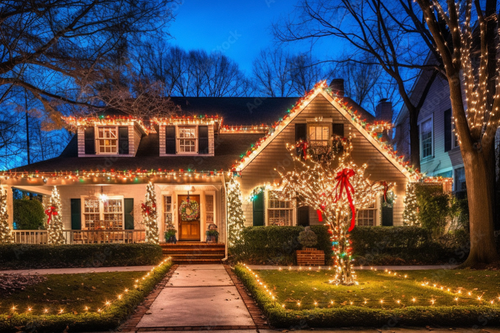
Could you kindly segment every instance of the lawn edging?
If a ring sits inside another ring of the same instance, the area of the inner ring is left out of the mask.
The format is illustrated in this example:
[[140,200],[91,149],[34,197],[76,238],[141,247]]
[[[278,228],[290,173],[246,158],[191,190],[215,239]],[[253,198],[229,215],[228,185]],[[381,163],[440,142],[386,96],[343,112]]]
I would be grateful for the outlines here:
[[36,331],[39,332],[62,332],[68,327],[70,332],[94,331],[105,331],[117,328],[120,324],[143,300],[166,275],[172,266],[172,261],[170,258],[164,260],[156,267],[147,273],[137,284],[137,288],[130,287],[128,292],[124,293],[122,298],[114,301],[108,306],[103,308],[101,313],[94,312],[84,313],[66,313],[55,315],[33,315],[25,313],[21,314],[4,314],[0,315],[0,332]]
[[236,265],[234,269],[235,273],[252,295],[268,319],[271,325],[279,328],[296,327],[302,328],[307,327],[321,328],[332,327],[382,327],[411,326],[417,327],[428,326],[462,327],[469,326],[492,326],[500,324],[500,306],[451,306],[447,307],[439,306],[434,307],[418,306],[413,306],[400,309],[373,309],[357,306],[346,306],[339,308],[322,308],[306,310],[291,310],[284,308],[260,287],[252,274],[243,265]]

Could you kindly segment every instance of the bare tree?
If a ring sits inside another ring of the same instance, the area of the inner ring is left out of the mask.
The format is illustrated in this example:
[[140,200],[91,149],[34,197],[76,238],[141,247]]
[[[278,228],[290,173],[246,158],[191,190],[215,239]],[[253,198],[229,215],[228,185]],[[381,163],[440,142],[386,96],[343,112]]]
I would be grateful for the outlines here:
[[[354,2],[347,0],[336,1],[330,0],[303,0],[300,6],[298,6],[294,16],[273,26],[273,32],[277,39],[283,42],[291,42],[303,40],[309,40],[313,42],[323,38],[336,38],[347,42],[354,49],[354,56],[348,61],[380,66],[396,83],[403,102],[409,111],[410,123],[411,153],[411,163],[419,169],[420,163],[420,155],[417,118],[433,79],[429,81],[423,95],[416,101],[411,99],[409,93],[410,88],[406,79],[409,75],[408,71],[419,69],[427,69],[432,70],[436,73],[440,69],[439,56],[436,52],[434,58],[439,60],[436,66],[427,66],[422,64],[434,42],[424,22],[419,18],[418,9],[411,1],[401,0],[390,2],[379,0],[363,0]],[[373,61],[356,60],[356,53],[368,54]],[[332,62],[336,59],[326,59]]]
[[[53,122],[58,123],[61,109],[66,105],[97,106],[100,100],[94,101],[96,90],[91,86],[102,77],[104,71],[108,70],[109,60],[125,41],[136,42],[145,34],[156,34],[172,17],[168,5],[171,0],[148,1],[144,0],[83,0],[79,1],[65,0],[46,1],[42,0],[21,1],[17,0],[4,0],[0,9],[0,88],[23,87],[35,97]],[[9,94],[5,94],[1,102],[9,98]]]
[[294,93],[291,77],[291,57],[289,53],[280,48],[268,50],[262,50],[253,62],[253,79],[255,82],[256,88],[259,94],[269,97],[288,97]]
[[[488,0],[484,2],[468,0],[458,4],[451,0],[442,5],[437,1],[417,0],[436,45],[435,49],[439,54],[443,62],[449,86],[453,118],[464,164],[468,198],[471,241],[470,254],[463,266],[473,266],[479,263],[490,263],[499,259],[495,244],[494,233],[495,193],[495,135],[500,123],[500,84],[498,75],[500,71],[499,38],[499,26],[496,0]],[[450,33],[449,39],[442,34],[442,22]],[[473,33],[473,26],[477,27]]]
[[298,95],[302,95],[313,88],[314,84],[322,80],[327,79],[328,81],[327,73],[323,71],[322,67],[317,64],[317,60],[312,57],[310,53],[303,53],[296,55],[292,56],[290,60],[290,73],[292,85],[294,90]]

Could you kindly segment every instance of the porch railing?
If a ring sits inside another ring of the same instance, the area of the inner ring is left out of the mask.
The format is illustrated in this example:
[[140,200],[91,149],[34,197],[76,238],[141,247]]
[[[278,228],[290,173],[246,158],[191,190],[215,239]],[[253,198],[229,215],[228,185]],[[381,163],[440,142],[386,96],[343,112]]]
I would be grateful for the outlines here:
[[[63,230],[64,239],[66,244],[90,244],[113,243],[141,243],[145,241],[145,230]],[[48,239],[46,230],[13,230],[14,243],[31,244],[47,244]]]

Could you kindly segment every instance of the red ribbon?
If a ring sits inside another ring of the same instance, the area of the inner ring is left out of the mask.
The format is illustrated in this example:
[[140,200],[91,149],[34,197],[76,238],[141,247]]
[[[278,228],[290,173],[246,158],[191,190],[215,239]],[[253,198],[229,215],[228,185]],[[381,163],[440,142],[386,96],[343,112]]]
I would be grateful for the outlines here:
[[305,161],[307,158],[307,151],[308,145],[307,141],[301,141],[297,144],[297,148],[302,148],[303,152],[303,155]]
[[54,216],[58,215],[58,213],[55,206],[50,206],[49,208],[45,210],[45,214],[48,215],[47,225],[48,223],[49,225],[52,218],[52,216]]
[[384,202],[387,203],[387,192],[389,188],[389,186],[387,182],[386,181],[382,181],[384,182],[381,182],[382,187],[383,185],[384,192],[383,194],[384,198]]
[[142,205],[141,203],[143,213],[148,216],[150,215],[151,209],[151,208],[143,203]]
[[337,175],[335,179],[337,182],[335,189],[336,194],[336,198],[335,202],[341,199],[344,191],[344,189],[349,202],[352,213],[351,223],[350,227],[347,232],[349,232],[353,230],[355,226],[355,212],[356,214],[355,208],[353,204],[351,193],[354,194],[355,190],[351,183],[349,182],[349,178],[355,175],[354,170],[345,168],[341,171],[337,173]]
[[325,208],[325,205],[323,204],[319,207],[321,207],[321,209],[317,209],[318,219],[319,222],[323,222],[323,218],[322,215]]

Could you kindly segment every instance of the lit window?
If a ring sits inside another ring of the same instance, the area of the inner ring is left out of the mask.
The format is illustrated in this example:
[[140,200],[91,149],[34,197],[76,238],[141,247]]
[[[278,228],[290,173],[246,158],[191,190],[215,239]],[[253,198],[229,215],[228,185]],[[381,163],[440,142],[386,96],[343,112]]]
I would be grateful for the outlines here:
[[97,230],[103,229],[110,230],[119,230],[123,229],[123,199],[109,199],[105,201],[91,198],[86,198],[84,201],[84,229]]
[[432,151],[433,145],[432,141],[433,137],[432,130],[433,130],[432,125],[432,118],[421,123],[420,127],[421,131],[422,156],[422,158],[424,158],[432,156]]
[[268,225],[292,226],[293,220],[293,208],[291,202],[287,201],[279,201],[275,193],[269,191],[268,207]]
[[327,146],[329,142],[330,138],[330,127],[327,125],[309,125],[309,141],[311,146]]
[[357,210],[356,213],[356,225],[361,226],[375,226],[377,210],[374,203],[369,208]]
[[194,127],[179,127],[179,152],[184,153],[195,153],[196,151],[196,145],[197,141],[196,134],[196,128]]
[[118,141],[117,134],[117,127],[98,127],[98,134],[97,141],[99,149],[98,152],[101,154],[116,154],[117,152]]

